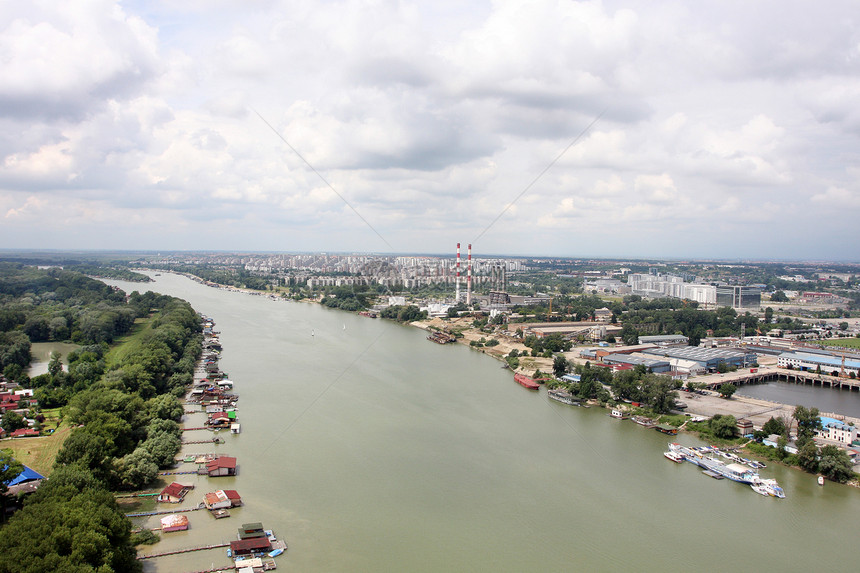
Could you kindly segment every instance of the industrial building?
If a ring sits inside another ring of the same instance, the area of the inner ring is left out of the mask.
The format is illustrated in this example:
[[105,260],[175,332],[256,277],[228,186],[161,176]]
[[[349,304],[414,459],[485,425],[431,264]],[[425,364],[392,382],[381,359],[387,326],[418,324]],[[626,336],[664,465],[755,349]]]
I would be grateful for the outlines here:
[[688,337],[681,335],[650,335],[648,336],[639,336],[638,339],[639,344],[650,344],[659,346],[680,345],[686,346],[688,343]]
[[643,353],[647,354],[696,362],[703,369],[709,371],[715,371],[721,363],[740,368],[756,364],[758,359],[754,353],[737,349],[721,348],[675,347],[668,348],[654,348],[643,350]]
[[654,373],[665,373],[670,371],[671,367],[669,362],[665,360],[661,360],[636,354],[610,354],[603,357],[602,362],[609,365],[617,365],[622,364],[634,367],[640,364]]
[[860,375],[860,359],[843,357],[829,354],[821,354],[809,352],[784,352],[778,356],[777,363],[778,367],[785,368],[791,368],[804,371],[816,371],[820,368],[822,373],[833,375],[840,375],[844,370],[844,375],[849,375],[853,372],[855,376]]

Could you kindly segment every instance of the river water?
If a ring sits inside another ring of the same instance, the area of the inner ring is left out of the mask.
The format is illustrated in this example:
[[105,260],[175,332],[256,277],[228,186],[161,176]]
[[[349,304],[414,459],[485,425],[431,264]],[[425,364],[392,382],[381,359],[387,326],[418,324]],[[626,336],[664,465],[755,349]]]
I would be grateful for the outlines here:
[[816,407],[822,412],[833,413],[860,418],[860,392],[845,389],[814,387],[810,385],[795,384],[787,382],[770,382],[765,384],[745,385],[738,388],[737,394],[746,396],[774,401],[792,405],[802,405],[808,407]]
[[[221,365],[236,385],[242,434],[224,436],[228,443],[218,446],[185,446],[185,452],[218,451],[238,456],[239,474],[234,478],[181,477],[197,486],[182,506],[195,506],[207,491],[236,488],[246,504],[217,522],[203,511],[191,512],[188,532],[169,533],[140,553],[230,541],[241,523],[259,521],[289,543],[289,551],[276,559],[280,567],[296,572],[574,571],[801,570],[844,569],[855,561],[856,517],[860,512],[860,491],[835,484],[817,487],[814,476],[772,465],[761,472],[780,481],[788,499],[763,498],[741,484],[710,479],[690,464],[677,465],[663,458],[667,437],[652,430],[607,417],[605,409],[568,407],[548,400],[543,389],[536,393],[522,388],[494,360],[461,345],[441,346],[428,342],[420,330],[303,303],[284,302],[206,287],[178,275],[164,274],[148,285],[106,281],[129,291],[150,289],[182,298],[215,320],[224,346]],[[146,571],[171,572],[195,571],[229,563],[223,549],[146,560]],[[193,427],[203,421],[202,414],[191,414],[185,422]],[[187,432],[186,439],[209,437],[209,432]],[[698,443],[684,434],[676,439],[685,444]],[[136,522],[157,527],[157,518]]]

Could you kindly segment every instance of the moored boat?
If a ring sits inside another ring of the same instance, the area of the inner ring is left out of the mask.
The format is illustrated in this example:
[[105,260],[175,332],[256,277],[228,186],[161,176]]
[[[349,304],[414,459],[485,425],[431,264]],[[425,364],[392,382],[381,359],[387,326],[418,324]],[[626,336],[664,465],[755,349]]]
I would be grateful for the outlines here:
[[655,430],[668,435],[677,435],[678,431],[678,428],[665,424],[658,424],[653,426]]
[[683,462],[685,459],[684,455],[676,451],[671,450],[664,452],[664,456],[668,459],[674,462],[679,463]]
[[631,416],[631,420],[637,424],[649,428],[654,426],[655,424],[654,420],[644,416],[639,415]]
[[765,485],[763,484],[750,484],[752,490],[764,496],[768,496],[770,495]]
[[440,344],[445,344],[452,343],[456,341],[456,337],[448,333],[443,332],[439,331],[435,331],[428,335],[427,339],[433,342]]
[[556,401],[569,405],[576,406],[581,406],[580,400],[572,395],[568,392],[563,390],[558,389],[554,389],[547,392],[549,398]]
[[818,485],[823,486],[824,484],[824,480],[823,476],[818,476],[817,481]]
[[616,409],[612,409],[609,415],[611,417],[617,419],[627,419],[628,417],[626,413],[624,411]]
[[711,456],[705,455],[699,448],[683,446],[677,443],[669,443],[669,451],[683,455],[685,460],[702,468],[709,476],[721,478],[725,478],[752,486],[759,486],[752,488],[758,493],[780,498],[786,497],[784,491],[774,479],[762,479],[756,471],[745,466],[735,463],[727,464]]
[[520,373],[516,373],[514,377],[515,381],[524,387],[531,390],[539,390],[540,384],[536,380],[532,378]]

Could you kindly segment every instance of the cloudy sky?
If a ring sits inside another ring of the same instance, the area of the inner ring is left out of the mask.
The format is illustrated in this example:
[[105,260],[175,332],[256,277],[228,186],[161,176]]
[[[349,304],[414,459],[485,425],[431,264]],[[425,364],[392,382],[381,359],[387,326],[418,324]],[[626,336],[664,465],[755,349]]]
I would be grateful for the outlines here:
[[563,256],[691,257],[860,260],[860,13],[855,2],[730,1],[449,1],[201,0],[167,1],[4,1],[0,10],[0,248],[423,252],[452,252],[456,242],[473,242],[475,253]]

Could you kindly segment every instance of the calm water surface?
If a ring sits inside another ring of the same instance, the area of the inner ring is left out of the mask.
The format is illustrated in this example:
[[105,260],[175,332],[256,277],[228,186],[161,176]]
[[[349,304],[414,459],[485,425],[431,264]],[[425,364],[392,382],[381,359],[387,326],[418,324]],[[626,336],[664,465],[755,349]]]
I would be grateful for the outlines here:
[[785,382],[772,382],[765,384],[740,386],[736,394],[770,400],[792,405],[801,405],[818,408],[822,412],[835,413],[855,417],[860,417],[860,392],[855,391],[816,387]]
[[[189,478],[197,486],[184,504],[194,506],[208,490],[236,488],[246,504],[228,519],[214,520],[204,512],[190,512],[191,530],[167,534],[146,553],[231,540],[241,522],[259,521],[289,542],[289,551],[278,559],[279,568],[295,572],[464,571],[656,571],[721,570],[744,571],[845,569],[855,562],[856,518],[860,513],[860,491],[834,484],[818,487],[813,476],[774,466],[761,472],[780,481],[789,496],[783,500],[760,497],[747,486],[706,477],[691,464],[677,465],[662,457],[667,439],[657,432],[607,417],[606,410],[574,408],[548,401],[544,389],[535,394],[518,386],[496,361],[466,347],[433,345],[416,329],[300,303],[282,302],[205,287],[179,276],[164,274],[147,286],[108,280],[128,291],[150,289],[180,297],[216,321],[224,348],[221,365],[235,382],[242,432],[217,449],[239,457],[239,475],[234,478]],[[146,561],[146,571],[182,572],[229,564],[223,549]],[[202,414],[191,414],[185,421],[196,426]],[[185,452],[208,451],[206,446],[186,446]],[[690,436],[679,436],[681,443],[696,443]],[[154,517],[142,524],[157,526]]]
[[69,353],[82,347],[74,343],[54,342],[40,342],[31,344],[31,354],[32,358],[28,372],[28,376],[33,377],[47,373],[51,355],[52,353],[56,352],[60,354],[60,359],[64,366],[67,365],[67,357]]

